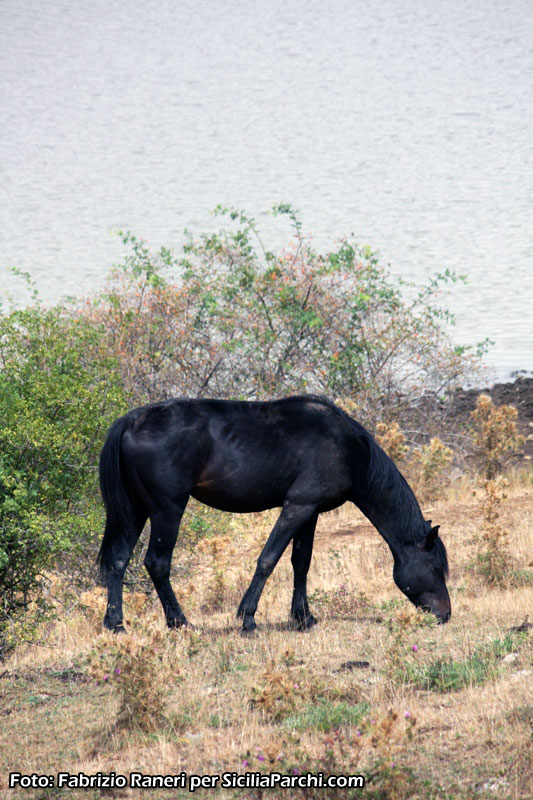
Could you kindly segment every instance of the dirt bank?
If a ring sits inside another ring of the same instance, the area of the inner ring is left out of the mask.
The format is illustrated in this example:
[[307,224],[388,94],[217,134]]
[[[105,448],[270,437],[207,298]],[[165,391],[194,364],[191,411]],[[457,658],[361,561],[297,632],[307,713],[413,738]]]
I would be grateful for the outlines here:
[[514,382],[496,383],[490,388],[465,390],[461,389],[455,391],[451,399],[453,412],[459,422],[464,424],[468,423],[471,411],[475,408],[476,401],[479,394],[484,393],[489,394],[496,405],[508,404],[516,407],[518,411],[518,427],[520,432],[526,439],[523,451],[523,458],[533,458],[533,377],[518,377]]

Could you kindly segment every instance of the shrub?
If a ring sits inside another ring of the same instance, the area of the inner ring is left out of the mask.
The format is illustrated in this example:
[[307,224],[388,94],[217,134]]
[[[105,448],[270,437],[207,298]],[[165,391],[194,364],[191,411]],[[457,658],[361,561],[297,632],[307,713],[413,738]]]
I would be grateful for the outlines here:
[[42,573],[65,555],[83,551],[103,526],[95,471],[99,450],[108,425],[123,407],[122,393],[114,361],[107,355],[100,330],[85,320],[72,318],[59,309],[45,310],[38,307],[0,317],[0,414],[2,421],[0,439],[0,635],[30,603],[42,602]]
[[107,292],[89,302],[83,312],[90,318],[104,323],[112,350],[119,355],[125,388],[134,403],[176,395],[263,398],[305,391],[349,398],[357,395],[358,415],[371,420],[384,409],[416,404],[428,393],[441,391],[469,371],[474,361],[465,349],[452,347],[443,329],[449,316],[433,304],[440,282],[458,279],[451,273],[440,275],[406,299],[401,288],[380,265],[374,251],[347,240],[325,255],[315,252],[301,234],[301,224],[290,206],[279,206],[273,210],[290,218],[296,241],[277,254],[264,249],[255,221],[239,211],[218,208],[217,213],[230,217],[230,226],[216,233],[194,237],[188,232],[182,259],[164,248],[153,254],[144,242],[129,234],[121,234],[131,251]]

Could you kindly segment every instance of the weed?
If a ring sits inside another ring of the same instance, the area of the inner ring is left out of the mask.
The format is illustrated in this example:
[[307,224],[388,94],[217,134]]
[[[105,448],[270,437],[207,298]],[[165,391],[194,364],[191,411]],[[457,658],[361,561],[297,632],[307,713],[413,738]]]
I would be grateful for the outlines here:
[[398,463],[404,460],[408,452],[408,448],[406,444],[406,439],[397,422],[393,422],[389,424],[381,422],[376,427],[376,438],[381,447],[394,462]]
[[485,478],[490,481],[500,472],[505,458],[522,446],[524,441],[523,437],[518,434],[516,422],[518,414],[517,409],[510,405],[495,406],[489,395],[481,394],[477,398],[476,407],[471,414],[473,434],[473,441]]
[[467,659],[458,661],[449,657],[436,659],[428,664],[420,665],[407,665],[405,675],[416,688],[438,691],[443,693],[458,690],[468,686],[480,684],[491,678],[495,677],[497,671],[495,663],[478,654],[474,654]]
[[261,712],[266,719],[272,722],[280,721],[289,715],[295,713],[305,700],[306,691],[302,684],[298,682],[301,678],[292,671],[282,670],[272,661],[263,674],[261,685],[252,687],[252,694],[250,700],[250,707]]
[[121,727],[149,732],[156,731],[162,722],[168,693],[180,678],[179,672],[170,656],[168,636],[165,631],[158,630],[134,632],[127,636],[115,638],[111,641],[108,634],[103,635],[89,656],[89,674],[98,681],[109,684],[119,696],[119,706],[117,724]]
[[512,708],[507,714],[507,718],[511,721],[521,723],[525,723],[529,725],[533,725],[533,704],[526,704]]
[[333,617],[342,618],[355,618],[359,616],[362,611],[368,611],[372,607],[365,595],[360,592],[356,592],[348,587],[345,583],[341,583],[336,589],[330,590],[325,590],[317,589],[313,592],[309,594],[309,603],[316,608],[318,612],[327,613]]
[[477,647],[471,655],[461,660],[456,660],[449,657],[437,659],[428,663],[405,664],[404,671],[405,678],[417,688],[445,693],[458,690],[470,686],[481,684],[496,677],[499,672],[499,660],[506,654],[518,648],[526,640],[527,635],[518,634],[514,635],[508,634],[502,639],[493,639],[485,645]]
[[234,647],[232,643],[228,642],[219,641],[217,643],[217,657],[216,661],[217,665],[217,671],[221,674],[231,672],[234,655]]
[[382,691],[385,699],[392,700],[399,686],[407,681],[408,669],[408,659],[418,652],[418,645],[413,640],[413,634],[416,629],[426,625],[425,620],[426,615],[422,612],[411,608],[406,608],[389,620],[388,627],[391,635],[386,647],[384,672],[386,680],[382,684]]
[[[291,776],[303,775],[307,773],[325,776],[361,776],[364,781],[364,796],[377,800],[409,800],[413,797],[437,798],[442,796],[439,787],[424,785],[404,763],[409,745],[414,740],[416,721],[409,713],[403,714],[403,720],[397,712],[391,709],[376,719],[365,718],[353,733],[347,734],[335,728],[321,741],[318,753],[309,751],[296,733],[288,734],[281,739],[277,736],[255,752],[248,751],[241,760],[242,769],[263,773],[275,770]],[[307,800],[317,800],[325,795],[324,788],[307,787],[269,790],[269,796],[297,797]],[[361,784],[356,787],[336,787],[327,790],[327,796],[347,800],[361,797]],[[365,770],[364,751],[370,752],[370,760]]]
[[476,569],[489,585],[498,586],[504,586],[511,581],[513,561],[509,549],[508,534],[500,520],[500,505],[507,496],[504,491],[509,483],[499,475],[498,478],[491,480],[487,479],[483,481],[481,499],[483,510],[483,522],[480,533],[476,537],[478,548],[476,563]]
[[533,571],[525,569],[516,569],[511,571],[511,582],[513,586],[533,586]]
[[204,636],[193,629],[185,628],[183,632],[187,655],[189,659],[193,659],[200,653],[209,646],[209,640]]
[[404,600],[401,598],[395,598],[397,597],[381,601],[377,603],[377,607],[382,613],[388,614],[397,611],[403,607],[404,607]]
[[57,617],[56,608],[42,596],[36,595],[35,599],[11,612],[5,621],[0,632],[0,663],[18,646],[23,644],[37,643],[43,635],[47,625]]
[[405,754],[407,743],[414,739],[416,722],[416,718],[407,712],[403,716],[404,723],[403,730],[397,730],[401,724],[399,714],[390,708],[387,713],[377,720],[372,722],[369,732],[371,743],[374,750],[374,760],[367,776],[367,796],[379,800],[406,800],[414,795],[420,784],[413,771],[401,763]]
[[209,613],[222,611],[227,600],[228,586],[229,563],[235,552],[230,538],[226,536],[214,536],[202,540],[198,546],[198,550],[209,553],[210,561],[211,578],[209,582],[202,607],[202,611]]
[[288,667],[291,667],[299,665],[303,663],[295,654],[293,649],[289,647],[285,650],[280,659],[280,663]]
[[[292,651],[288,650],[277,660],[271,660],[263,673],[259,686],[253,686],[250,701],[251,708],[261,711],[263,717],[270,721],[280,721],[292,716],[309,713],[311,705],[317,706],[335,703],[342,699],[360,700],[362,692],[358,686],[352,686],[349,692],[343,691],[320,678],[300,660],[296,660]],[[316,713],[320,717],[320,710]],[[327,714],[327,709],[322,715]]]
[[179,545],[185,549],[194,550],[202,539],[207,538],[222,536],[227,532],[228,525],[232,523],[227,513],[202,504],[191,498],[188,504],[186,513],[183,518],[180,528]]
[[520,631],[515,633],[507,633],[502,639],[496,638],[489,641],[486,645],[481,647],[481,651],[486,653],[488,656],[496,659],[501,658],[524,645],[528,640],[528,633]]
[[231,727],[232,721],[220,716],[220,715],[215,713],[209,716],[207,723],[209,727],[216,729]]
[[433,500],[437,498],[443,487],[444,479],[444,471],[451,461],[453,456],[453,451],[442,442],[438,437],[434,437],[421,450],[415,457],[417,464],[418,477],[416,481],[417,490],[417,494],[425,501]]
[[346,726],[354,726],[359,724],[365,715],[369,713],[370,708],[367,702],[351,705],[345,702],[333,703],[324,698],[320,698],[317,703],[306,705],[300,713],[288,716],[284,721],[284,727],[295,730],[314,730],[326,732]]

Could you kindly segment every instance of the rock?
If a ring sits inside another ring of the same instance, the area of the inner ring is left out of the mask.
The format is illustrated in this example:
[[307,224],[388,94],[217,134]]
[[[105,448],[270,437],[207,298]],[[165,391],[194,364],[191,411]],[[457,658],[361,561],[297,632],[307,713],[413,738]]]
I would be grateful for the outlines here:
[[190,744],[197,744],[201,743],[203,737],[204,736],[200,733],[195,734],[195,733],[188,732],[184,734],[182,738]]
[[370,667],[370,662],[366,661],[348,661],[343,663],[342,663],[340,667],[336,672],[345,671],[351,671],[355,669],[364,669]]
[[480,788],[485,791],[489,791],[495,793],[503,792],[507,790],[509,786],[509,781],[503,777],[498,778],[492,778],[482,784]]

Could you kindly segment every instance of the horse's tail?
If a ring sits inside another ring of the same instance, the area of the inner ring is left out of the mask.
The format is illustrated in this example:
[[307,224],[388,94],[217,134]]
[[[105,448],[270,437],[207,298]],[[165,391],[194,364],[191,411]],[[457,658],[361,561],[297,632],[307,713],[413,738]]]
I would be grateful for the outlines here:
[[122,437],[125,431],[132,421],[131,415],[127,414],[114,422],[108,432],[100,457],[99,467],[100,489],[102,497],[106,510],[106,521],[104,533],[97,559],[99,565],[101,578],[105,578],[111,566],[111,555],[113,543],[118,539],[126,527],[133,514],[133,508],[122,479],[120,450]]

